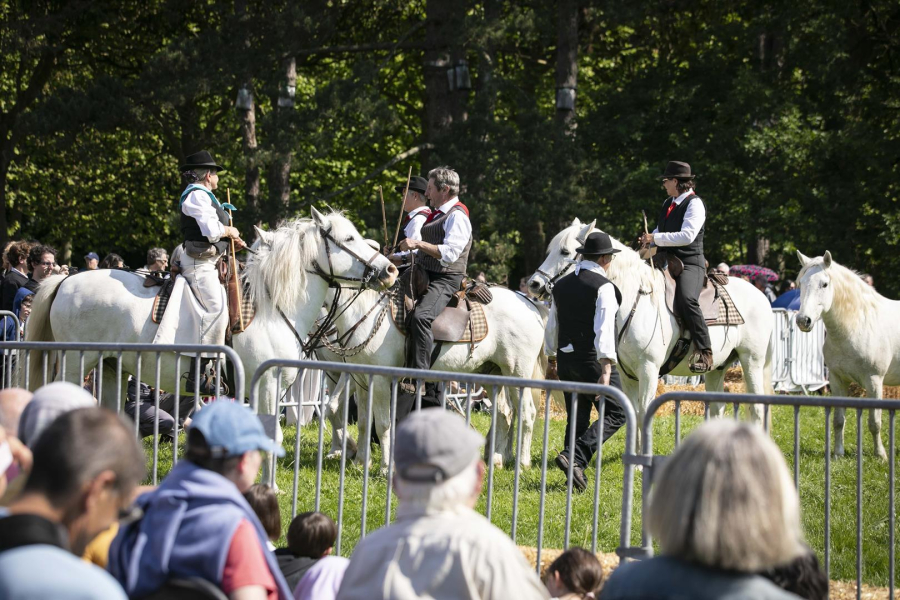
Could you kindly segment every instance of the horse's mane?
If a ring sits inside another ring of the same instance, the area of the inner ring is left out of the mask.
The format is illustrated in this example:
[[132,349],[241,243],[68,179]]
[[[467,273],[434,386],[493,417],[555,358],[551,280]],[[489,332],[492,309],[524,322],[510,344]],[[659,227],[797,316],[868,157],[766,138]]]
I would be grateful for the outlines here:
[[[831,310],[836,316],[838,322],[845,324],[849,327],[854,327],[866,322],[873,323],[877,314],[879,302],[883,297],[873,287],[869,285],[861,278],[859,273],[832,260],[831,264],[828,270],[833,286],[833,302]],[[813,267],[824,267],[824,257],[816,257],[811,259],[803,266],[796,280],[800,282]],[[857,317],[854,321],[853,316]]]
[[311,268],[318,254],[317,224],[311,219],[299,218],[281,223],[277,229],[267,234],[265,240],[261,238],[252,247],[257,253],[250,255],[243,277],[248,286],[250,299],[261,313],[277,307],[284,309],[307,300],[307,269]]
[[629,296],[640,290],[648,291],[655,306],[660,306],[660,302],[664,299],[665,287],[661,275],[640,258],[639,254],[616,239],[610,236],[613,247],[620,250],[614,257],[607,270],[610,279],[615,282],[624,296]]

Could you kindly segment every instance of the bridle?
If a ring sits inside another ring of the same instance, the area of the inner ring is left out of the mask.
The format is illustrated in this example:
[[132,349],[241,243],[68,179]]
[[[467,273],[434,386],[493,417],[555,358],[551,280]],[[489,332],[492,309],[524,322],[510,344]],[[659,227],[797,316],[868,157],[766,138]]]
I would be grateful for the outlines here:
[[[551,276],[547,273],[538,268],[535,272],[543,276],[548,280],[545,285],[546,293],[552,295],[552,291],[555,285],[555,282],[564,276],[577,264],[580,254],[576,253],[575,258],[566,266],[562,269],[555,276]],[[583,246],[585,241],[579,237],[575,237],[580,246]]]
[[[307,271],[321,277],[333,288],[341,288],[340,281],[351,282],[357,282],[362,284],[362,286],[368,286],[373,278],[377,273],[377,269],[371,264],[377,254],[373,255],[372,259],[365,259],[345,245],[334,238],[331,232],[331,228],[326,229],[325,227],[319,225],[319,233],[325,242],[324,246],[328,264],[328,272],[326,273],[319,265],[317,261],[314,264],[314,270]],[[351,256],[364,265],[364,271],[363,276],[359,278],[335,275],[332,262],[332,254],[329,242],[333,243],[337,247]]]

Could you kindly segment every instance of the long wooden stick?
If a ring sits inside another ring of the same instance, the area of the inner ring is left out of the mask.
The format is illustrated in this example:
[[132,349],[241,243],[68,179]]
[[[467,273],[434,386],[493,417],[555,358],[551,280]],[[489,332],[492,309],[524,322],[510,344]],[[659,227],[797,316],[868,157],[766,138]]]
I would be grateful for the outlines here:
[[[242,293],[237,267],[234,237],[230,241],[231,249],[231,265],[233,276],[235,279],[238,304],[237,309],[239,317],[240,330],[243,332],[245,328],[244,324],[241,293]],[[229,226],[233,226],[233,218],[231,208],[228,209],[229,221]],[[227,203],[230,204],[230,188],[226,188]]]
[[386,220],[385,206],[383,196],[382,186],[379,186],[379,194],[382,214],[383,220],[383,228],[384,246],[387,247],[388,237],[388,231],[387,227]]
[[396,247],[398,237],[404,211],[403,206],[405,203],[405,199],[408,192],[411,179],[412,166],[410,166],[406,185],[401,201],[401,206],[394,237],[393,240],[392,249]]

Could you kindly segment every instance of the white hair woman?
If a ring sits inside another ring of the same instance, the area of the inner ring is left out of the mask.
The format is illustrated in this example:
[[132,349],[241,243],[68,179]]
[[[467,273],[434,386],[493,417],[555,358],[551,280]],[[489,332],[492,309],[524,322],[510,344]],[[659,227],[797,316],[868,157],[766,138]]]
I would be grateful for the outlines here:
[[707,422],[689,436],[660,471],[652,491],[647,518],[650,531],[658,541],[661,556],[620,566],[605,585],[602,596],[603,600],[620,600],[652,597],[658,599],[674,598],[721,599],[753,598],[770,600],[796,598],[753,573],[788,563],[804,553],[799,517],[799,500],[780,449],[758,427],[725,419]]

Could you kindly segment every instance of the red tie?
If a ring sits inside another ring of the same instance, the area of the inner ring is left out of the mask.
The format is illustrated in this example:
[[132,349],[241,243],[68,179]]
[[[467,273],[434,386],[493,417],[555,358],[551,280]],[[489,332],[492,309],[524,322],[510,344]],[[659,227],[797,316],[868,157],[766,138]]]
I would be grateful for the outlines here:
[[667,219],[675,207],[676,205],[673,199],[668,208],[667,211],[666,215],[666,219]]

